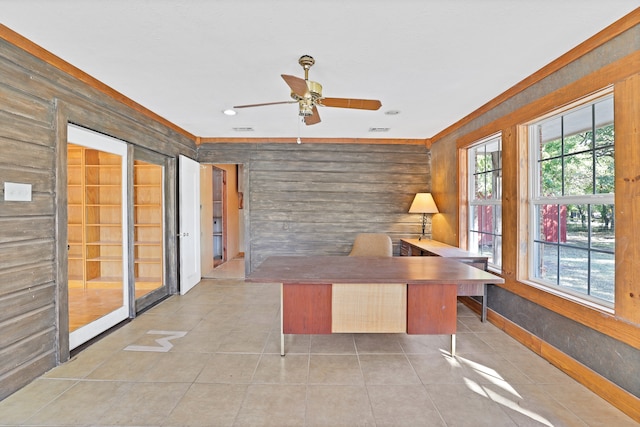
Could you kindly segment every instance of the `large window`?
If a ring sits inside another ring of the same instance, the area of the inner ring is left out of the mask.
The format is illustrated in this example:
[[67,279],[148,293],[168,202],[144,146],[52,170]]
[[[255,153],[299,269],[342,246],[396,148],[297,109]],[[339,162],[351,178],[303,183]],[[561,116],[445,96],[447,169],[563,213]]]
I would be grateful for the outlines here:
[[612,95],[608,95],[536,122],[529,126],[530,166],[530,201],[529,222],[530,226],[529,275],[530,280],[564,293],[612,306],[614,299],[615,242],[614,231],[614,145],[613,100]]
[[495,268],[500,268],[502,261],[502,204],[502,157],[501,136],[497,135],[480,141],[468,149],[469,202],[468,249],[472,251],[479,252],[488,257],[489,265]]

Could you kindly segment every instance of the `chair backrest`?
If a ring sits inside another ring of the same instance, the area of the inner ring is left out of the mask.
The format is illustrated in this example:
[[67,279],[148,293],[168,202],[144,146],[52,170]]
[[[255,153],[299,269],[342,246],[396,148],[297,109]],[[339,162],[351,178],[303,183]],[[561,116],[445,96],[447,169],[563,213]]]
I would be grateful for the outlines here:
[[393,250],[391,238],[388,235],[380,233],[361,233],[356,236],[352,249],[349,256],[370,256],[391,257],[393,254]]

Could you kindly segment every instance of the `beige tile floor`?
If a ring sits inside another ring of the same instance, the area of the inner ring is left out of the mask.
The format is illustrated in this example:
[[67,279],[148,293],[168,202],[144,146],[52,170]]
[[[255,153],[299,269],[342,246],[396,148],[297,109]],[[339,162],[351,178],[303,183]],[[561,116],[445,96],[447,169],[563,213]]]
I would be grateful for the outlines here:
[[0,425],[51,426],[492,426],[637,426],[634,421],[531,352],[460,304],[458,316],[458,357],[449,357],[449,339],[445,336],[410,336],[403,334],[351,334],[286,336],[287,356],[279,356],[279,286],[274,284],[247,284],[242,279],[216,278],[204,280],[185,296],[173,296],[86,349],[0,403]]

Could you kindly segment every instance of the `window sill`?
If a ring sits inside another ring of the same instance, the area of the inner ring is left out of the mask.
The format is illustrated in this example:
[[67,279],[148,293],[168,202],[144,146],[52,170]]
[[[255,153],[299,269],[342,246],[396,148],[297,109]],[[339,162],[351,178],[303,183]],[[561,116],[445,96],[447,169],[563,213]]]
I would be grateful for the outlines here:
[[585,296],[575,294],[562,290],[560,290],[552,286],[548,286],[534,281],[520,279],[519,281],[524,284],[563,299],[599,312],[605,314],[613,316],[616,314],[612,303],[600,302],[600,300],[596,301],[595,299],[585,298]]

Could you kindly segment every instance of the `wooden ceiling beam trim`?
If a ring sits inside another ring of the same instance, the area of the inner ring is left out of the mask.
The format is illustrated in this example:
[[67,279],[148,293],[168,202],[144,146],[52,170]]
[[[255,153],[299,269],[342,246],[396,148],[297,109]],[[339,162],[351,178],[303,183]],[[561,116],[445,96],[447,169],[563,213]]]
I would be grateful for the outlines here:
[[[390,138],[386,139],[378,138],[305,138],[300,138],[303,144],[350,144],[407,145],[424,145],[428,148],[431,146],[430,139],[399,139]],[[236,143],[241,144],[254,143],[258,144],[275,143],[287,143],[285,144],[297,143],[297,138],[229,138],[207,137],[198,137],[196,141],[197,145],[206,144],[216,144],[220,143],[232,144]]]

